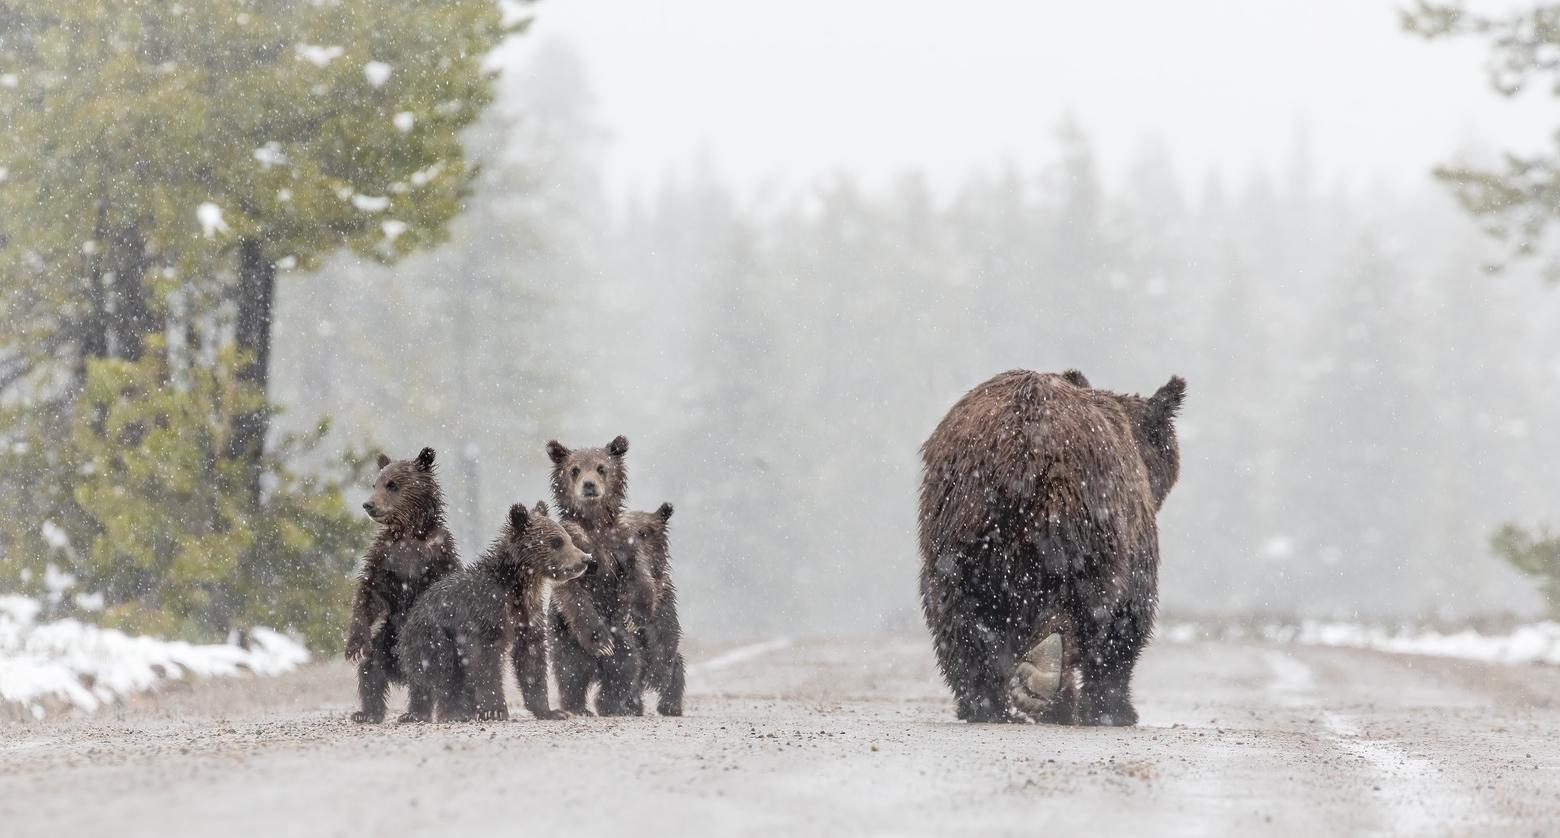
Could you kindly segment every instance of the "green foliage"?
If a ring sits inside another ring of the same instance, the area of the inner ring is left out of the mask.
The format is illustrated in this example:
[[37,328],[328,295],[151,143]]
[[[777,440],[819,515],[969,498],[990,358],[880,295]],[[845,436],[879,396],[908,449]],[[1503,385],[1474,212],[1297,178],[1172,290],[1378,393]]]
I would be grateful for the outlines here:
[[361,479],[361,462],[350,460],[330,474],[301,475],[288,466],[310,459],[325,430],[288,438],[263,453],[257,497],[253,449],[234,454],[235,417],[276,411],[241,371],[254,357],[234,347],[235,257],[242,245],[271,265],[309,269],[343,246],[382,263],[445,240],[449,221],[465,206],[473,176],[458,135],[490,102],[493,75],[482,61],[509,31],[494,0],[206,0],[178,3],[0,0],[0,245],[0,493],[0,584],[39,594],[50,564],[78,578],[78,590],[104,594],[108,624],[187,637],[209,637],[253,623],[298,631],[319,648],[338,643],[352,560],[367,539],[367,524],[343,502],[342,481]]
[[[1487,69],[1491,86],[1503,96],[1514,96],[1529,88],[1536,80],[1547,80],[1551,94],[1560,98],[1560,63],[1555,57],[1560,51],[1560,3],[1541,3],[1492,15],[1470,13],[1460,4],[1419,0],[1415,8],[1403,12],[1404,29],[1428,38],[1471,35],[1488,41],[1490,52]],[[1505,154],[1502,170],[1460,165],[1438,167],[1434,174],[1452,185],[1463,208],[1484,222],[1486,232],[1505,243],[1519,257],[1533,256],[1545,249],[1560,251],[1545,241],[1554,222],[1560,218],[1560,147],[1532,155]],[[1551,537],[1546,528],[1537,535],[1512,524],[1503,525],[1491,538],[1494,551],[1523,573],[1538,579],[1552,616],[1560,618],[1560,537]],[[1545,265],[1546,277],[1560,281],[1560,254]],[[1497,263],[1486,267],[1491,271],[1501,270]]]
[[[1560,96],[1560,64],[1553,57],[1560,48],[1560,4],[1545,3],[1492,15],[1470,13],[1459,3],[1421,1],[1401,14],[1405,30],[1429,39],[1469,35],[1488,42],[1490,52],[1487,69],[1491,87],[1503,96],[1514,96],[1541,81],[1546,82],[1552,95]],[[1501,167],[1494,168],[1458,163],[1436,167],[1435,175],[1452,186],[1463,208],[1483,222],[1487,233],[1506,244],[1514,255],[1525,258],[1543,252],[1552,223],[1560,216],[1560,146],[1553,150],[1535,154],[1504,153]],[[1560,258],[1551,258],[1545,268],[1548,278],[1560,281]],[[1487,269],[1497,272],[1502,266],[1493,263]]]
[[311,648],[323,652],[339,652],[343,642],[353,588],[352,568],[371,537],[372,525],[345,497],[346,488],[368,485],[376,468],[372,455],[348,451],[327,474],[294,474],[285,469],[285,463],[299,461],[318,448],[328,434],[329,424],[323,421],[309,433],[288,436],[267,459],[267,469],[275,484],[267,497],[255,529],[252,561],[244,563],[238,585],[242,605],[237,621],[239,625],[265,625],[298,632]]
[[1508,524],[1501,527],[1492,538],[1493,549],[1519,571],[1538,580],[1546,600],[1550,617],[1560,620],[1560,535],[1552,534],[1546,526],[1535,533],[1512,524]]
[[94,535],[76,570],[89,590],[102,591],[110,598],[109,621],[147,630],[147,612],[160,614],[167,624],[154,627],[183,636],[195,635],[203,625],[220,625],[223,593],[235,576],[242,556],[254,544],[254,527],[246,520],[239,465],[224,455],[232,417],[261,403],[260,396],[233,380],[230,350],[214,365],[183,370],[178,382],[158,345],[141,360],[97,359],[88,364],[85,390],[77,403],[73,447],[80,466],[73,490],[76,503],[91,522]]
[[[9,127],[0,137],[0,161],[9,168],[0,203],[13,261],[38,254],[46,272],[75,279],[94,228],[133,225],[142,230],[156,265],[177,271],[159,282],[164,292],[178,286],[178,277],[212,267],[241,237],[262,240],[279,260],[290,256],[307,268],[344,242],[365,255],[387,259],[442,239],[445,225],[458,211],[470,177],[457,135],[490,100],[491,76],[480,64],[505,33],[496,4],[484,0],[426,3],[415,0],[347,0],[309,4],[281,0],[207,0],[197,3],[0,3],[7,36],[0,44],[0,69],[10,80],[0,91],[0,112]],[[221,225],[202,225],[197,208],[210,201],[222,210]]]
[[[91,362],[72,424],[73,494],[77,532],[87,533],[86,546],[70,563],[51,555],[77,577],[80,590],[104,593],[108,606],[100,621],[136,632],[211,639],[229,626],[268,625],[301,633],[315,648],[332,648],[339,638],[350,593],[349,570],[369,535],[367,519],[351,514],[343,498],[343,483],[364,480],[364,459],[353,457],[332,477],[294,475],[284,464],[309,454],[328,431],[323,423],[311,434],[286,438],[265,461],[270,489],[256,512],[243,490],[245,467],[227,448],[235,416],[262,402],[259,392],[236,377],[238,360],[229,349],[211,363],[173,369],[159,338],[142,360],[99,359]],[[43,562],[34,562],[29,575],[41,579]]]

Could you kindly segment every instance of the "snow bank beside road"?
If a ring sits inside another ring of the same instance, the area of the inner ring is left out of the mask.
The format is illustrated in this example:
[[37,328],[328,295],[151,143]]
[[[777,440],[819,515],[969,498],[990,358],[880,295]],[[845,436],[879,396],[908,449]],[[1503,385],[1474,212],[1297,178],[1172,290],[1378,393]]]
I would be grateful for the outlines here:
[[30,598],[0,595],[0,714],[21,713],[38,719],[55,708],[72,707],[89,712],[166,681],[194,677],[229,676],[247,672],[263,676],[289,672],[310,659],[304,646],[271,629],[253,629],[248,650],[235,645],[202,645],[130,635],[69,619],[38,624],[39,604]]
[[1278,643],[1369,649],[1393,653],[1457,658],[1504,664],[1524,664],[1539,663],[1560,665],[1560,622],[1548,621],[1519,625],[1504,633],[1484,633],[1471,629],[1449,632],[1426,628],[1391,628],[1346,622],[1308,621],[1298,623],[1268,624],[1253,630],[1240,626],[1212,626],[1195,623],[1172,622],[1163,627],[1157,634],[1167,642],[1184,643],[1205,639],[1241,640],[1256,637]]
[[1560,623],[1549,621],[1521,625],[1504,634],[1484,634],[1471,629],[1450,633],[1429,630],[1392,632],[1382,628],[1351,624],[1307,621],[1295,626],[1268,629],[1263,632],[1269,639],[1284,640],[1312,645],[1366,648],[1389,652],[1459,658],[1506,664],[1546,663],[1560,665]]

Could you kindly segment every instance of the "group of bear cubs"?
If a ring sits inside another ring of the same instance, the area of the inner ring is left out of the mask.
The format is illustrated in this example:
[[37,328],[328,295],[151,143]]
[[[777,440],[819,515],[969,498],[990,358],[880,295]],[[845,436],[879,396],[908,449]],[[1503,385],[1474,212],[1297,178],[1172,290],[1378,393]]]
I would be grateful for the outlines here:
[[[593,712],[587,705],[591,686],[597,686],[594,711],[602,715],[642,715],[644,692],[657,691],[660,715],[681,716],[684,676],[674,587],[670,578],[668,524],[674,508],[667,502],[653,512],[625,511],[628,440],[620,435],[603,448],[570,449],[556,441],[547,443],[558,520],[552,520],[546,503],[512,506],[498,536],[476,562],[463,567],[448,529],[431,447],[404,461],[381,456],[372,496],[362,507],[380,527],[365,557],[353,607],[345,656],[357,662],[361,708],[351,716],[358,723],[382,723],[390,683],[406,684],[409,707],[399,722],[506,720],[503,656],[508,651],[526,710],[543,720]],[[559,688],[560,709],[549,706],[548,650]]]

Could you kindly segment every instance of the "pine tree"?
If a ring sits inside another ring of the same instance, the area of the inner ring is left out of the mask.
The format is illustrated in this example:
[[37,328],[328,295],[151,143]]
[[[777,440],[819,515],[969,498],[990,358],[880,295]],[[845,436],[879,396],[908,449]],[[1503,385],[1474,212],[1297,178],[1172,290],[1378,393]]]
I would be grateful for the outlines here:
[[[489,103],[492,75],[481,62],[509,30],[491,0],[345,0],[324,4],[279,0],[206,0],[196,3],[0,2],[0,208],[0,316],[16,328],[0,351],[0,382],[13,456],[25,458],[0,493],[24,498],[84,547],[78,555],[123,559],[85,583],[109,585],[120,603],[155,590],[169,576],[186,575],[229,593],[198,616],[174,611],[211,631],[227,628],[241,608],[231,588],[279,558],[261,555],[264,534],[296,480],[267,451],[272,321],[278,271],[312,268],[343,246],[382,262],[440,242],[465,199],[472,175],[457,134]],[[157,474],[139,482],[133,447],[161,430],[169,434]],[[195,512],[158,515],[194,481],[223,487]],[[0,550],[41,553],[33,517],[0,536]],[[205,546],[210,566],[167,560],[199,544],[208,525],[228,538],[221,548]],[[112,494],[131,500],[109,502],[93,484],[117,479]],[[120,572],[132,564],[146,577],[132,585]],[[239,410],[215,411],[218,393]],[[176,585],[167,601],[193,596]]]

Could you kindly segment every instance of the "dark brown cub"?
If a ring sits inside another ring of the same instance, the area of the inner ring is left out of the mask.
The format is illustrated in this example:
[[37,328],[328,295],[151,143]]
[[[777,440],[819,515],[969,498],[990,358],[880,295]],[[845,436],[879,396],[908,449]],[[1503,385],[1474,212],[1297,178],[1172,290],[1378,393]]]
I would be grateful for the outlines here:
[[625,458],[630,443],[620,435],[601,448],[572,449],[554,440],[546,446],[553,465],[552,488],[562,521],[578,543],[598,559],[593,570],[574,582],[556,587],[551,602],[551,648],[553,667],[559,686],[561,707],[572,713],[586,713],[590,687],[599,683],[595,710],[603,715],[630,715],[639,712],[635,702],[641,691],[642,650],[626,631],[623,586],[628,585],[633,569],[633,548],[621,524],[628,482]]
[[[533,512],[518,504],[512,506],[501,533],[477,562],[441,580],[419,601],[406,622],[398,648],[410,684],[435,696],[439,721],[500,720],[509,718],[503,691],[503,655],[506,648],[513,650],[525,707],[540,719],[564,718],[568,714],[550,709],[546,690],[542,603],[546,584],[574,579],[586,571],[590,557],[579,550],[562,527],[548,517],[546,503],[539,503]],[[430,721],[432,713],[406,718],[410,721]]]
[[[377,723],[383,721],[389,684],[404,682],[403,669],[394,651],[402,627],[413,605],[430,586],[459,567],[453,538],[445,527],[443,501],[434,466],[435,451],[424,447],[415,458],[395,461],[380,453],[373,493],[362,507],[380,527],[364,558],[355,598],[345,657],[359,663],[357,670],[361,708],[351,716],[356,723]],[[409,690],[409,714],[427,714],[432,699],[428,694],[415,688]]]
[[[654,512],[629,511],[623,514],[619,525],[632,549],[632,563],[620,596],[622,609],[627,615],[628,630],[640,647],[643,655],[641,690],[653,690],[659,694],[657,710],[662,716],[681,716],[685,681],[684,662],[679,650],[681,633],[676,604],[676,588],[671,579],[668,524],[673,512],[672,504],[664,503]],[[642,710],[641,695],[632,697],[634,707]]]

